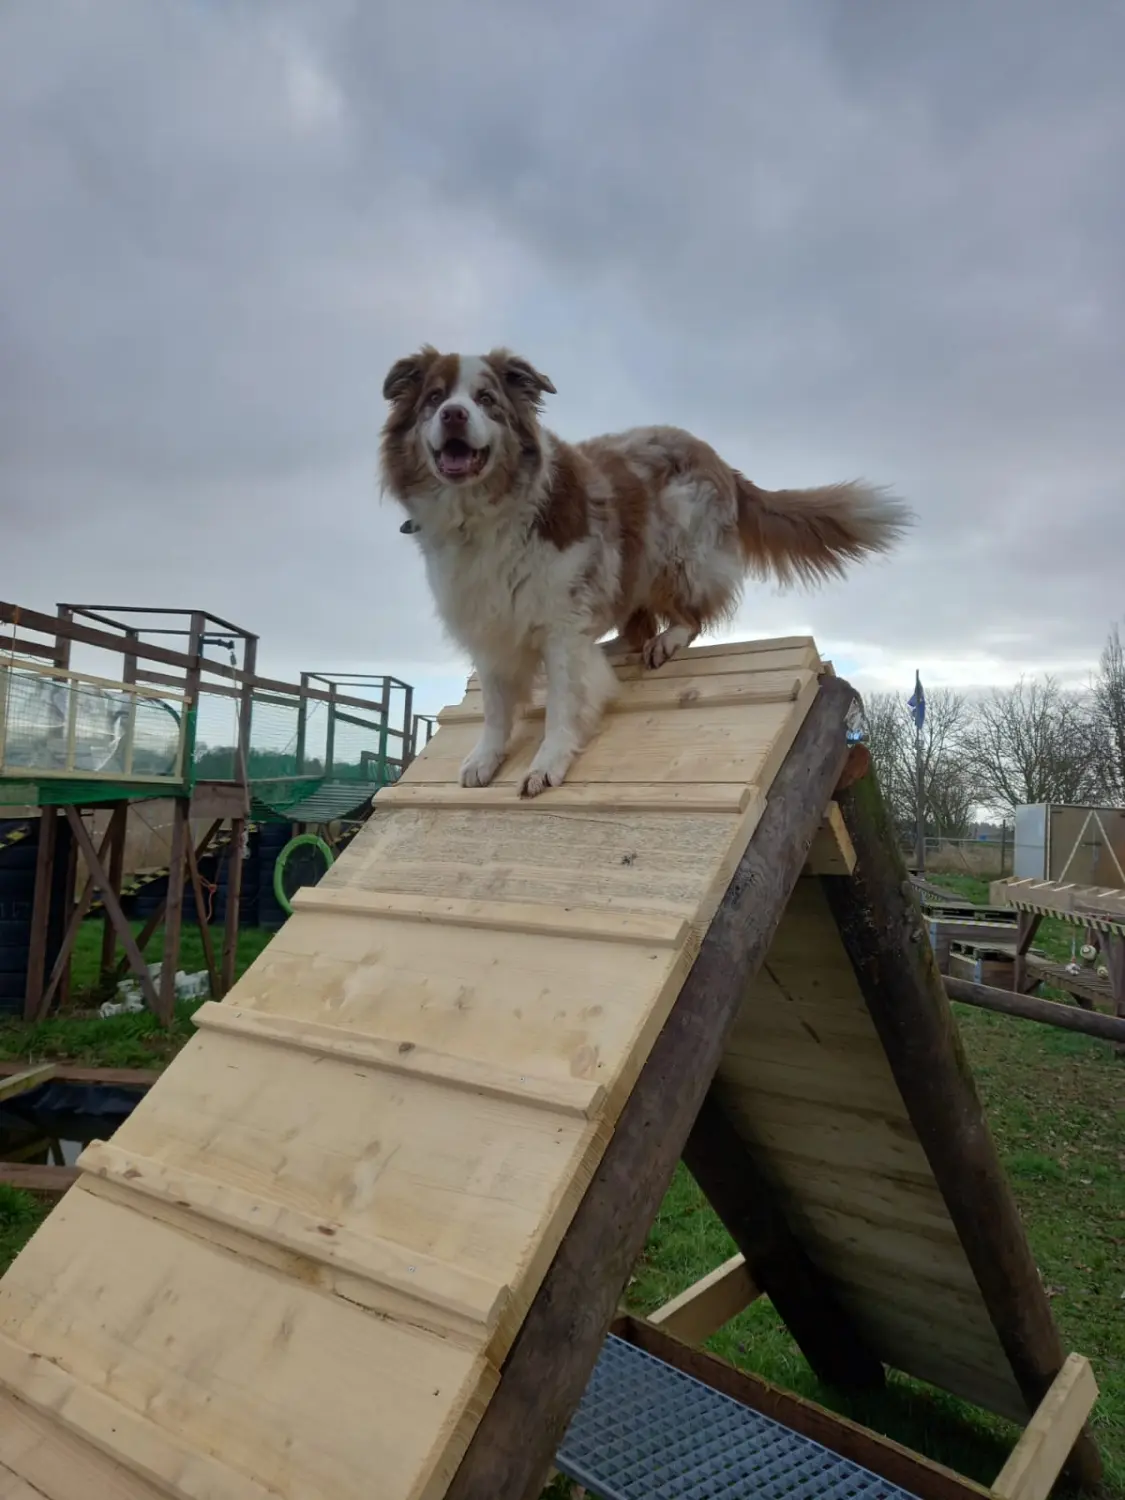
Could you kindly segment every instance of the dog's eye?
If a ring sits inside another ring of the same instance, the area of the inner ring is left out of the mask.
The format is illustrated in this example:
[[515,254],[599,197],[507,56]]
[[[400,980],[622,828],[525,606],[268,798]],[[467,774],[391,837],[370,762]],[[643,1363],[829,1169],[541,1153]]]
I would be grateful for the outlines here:
[[477,404],[485,408],[491,408],[495,403],[495,398],[489,391],[481,391],[477,397]]
[[443,399],[443,392],[439,389],[434,389],[428,395],[424,403],[424,407],[429,408],[437,406]]

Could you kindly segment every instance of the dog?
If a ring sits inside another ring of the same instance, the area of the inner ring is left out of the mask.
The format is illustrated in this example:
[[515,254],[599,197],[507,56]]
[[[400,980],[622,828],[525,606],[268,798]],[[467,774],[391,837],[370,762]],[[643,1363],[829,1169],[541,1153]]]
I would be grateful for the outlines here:
[[545,733],[518,791],[525,798],[562,785],[575,757],[592,736],[618,687],[610,656],[623,650],[638,653],[654,672],[706,629],[732,617],[747,576],[775,577],[784,585],[841,576],[850,562],[889,551],[914,518],[900,499],[859,481],[802,490],[765,491],[728,464],[706,442],[675,426],[647,426],[569,444],[540,424],[544,399],[556,386],[525,359],[505,348],[474,357],[426,347],[393,363],[382,386],[388,410],[380,439],[382,486],[408,513],[400,529],[416,537],[439,615],[451,636],[470,655],[481,683],[484,731],[459,770],[463,787],[486,787],[502,765],[513,726],[540,669],[546,677]]

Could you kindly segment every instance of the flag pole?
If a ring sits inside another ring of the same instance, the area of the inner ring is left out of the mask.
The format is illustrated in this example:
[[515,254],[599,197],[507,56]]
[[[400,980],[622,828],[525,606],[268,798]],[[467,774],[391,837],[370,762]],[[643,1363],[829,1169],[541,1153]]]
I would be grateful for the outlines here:
[[916,849],[915,854],[918,874],[925,874],[925,807],[923,761],[923,734],[922,727],[919,723],[916,727]]
[[909,701],[915,725],[915,807],[916,817],[915,862],[918,874],[925,874],[925,805],[923,731],[925,715],[925,699],[919,673],[917,669],[914,694]]

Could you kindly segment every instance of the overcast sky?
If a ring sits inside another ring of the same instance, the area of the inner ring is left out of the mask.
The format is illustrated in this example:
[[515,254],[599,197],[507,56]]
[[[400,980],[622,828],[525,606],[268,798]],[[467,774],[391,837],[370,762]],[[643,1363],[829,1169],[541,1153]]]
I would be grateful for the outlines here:
[[757,636],[805,630],[861,686],[975,684],[1050,668],[1083,678],[1123,603],[1125,432],[1125,9],[1119,0],[775,0],[576,0],[550,7],[521,0],[365,0],[0,0],[0,596],[48,610],[61,598],[202,606],[260,633],[263,671],[388,669],[417,683],[424,710],[459,697],[465,668],[437,627],[418,557],[376,484],[382,377],[394,359],[425,341],[471,352],[508,342],[553,378],[548,421],[566,438],[655,421],[693,427],[761,485],[798,486],[862,474],[907,496],[921,519],[900,555],[817,593],[748,592],[735,633]]

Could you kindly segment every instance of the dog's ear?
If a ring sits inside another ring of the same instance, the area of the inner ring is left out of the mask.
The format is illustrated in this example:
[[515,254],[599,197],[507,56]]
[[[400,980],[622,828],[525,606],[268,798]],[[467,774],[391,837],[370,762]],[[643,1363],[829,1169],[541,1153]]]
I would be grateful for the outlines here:
[[425,344],[418,353],[398,359],[389,370],[384,380],[382,393],[385,400],[395,402],[417,390],[430,366],[438,356],[438,350]]
[[502,349],[493,351],[489,359],[509,389],[514,393],[523,396],[539,406],[544,393],[557,394],[556,389],[550,379],[535,369],[527,360]]

